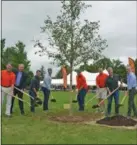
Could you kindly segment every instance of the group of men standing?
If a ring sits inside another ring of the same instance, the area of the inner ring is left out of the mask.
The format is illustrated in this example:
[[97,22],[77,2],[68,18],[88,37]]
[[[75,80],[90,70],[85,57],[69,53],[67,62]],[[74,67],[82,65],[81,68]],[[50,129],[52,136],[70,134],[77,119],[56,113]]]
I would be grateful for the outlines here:
[[[123,83],[119,76],[113,73],[113,70],[110,66],[108,69],[108,74],[103,73],[103,69],[101,68],[99,68],[99,74],[96,78],[97,94],[98,99],[99,97],[99,102],[102,102],[100,106],[99,111],[103,112],[104,114],[105,109],[105,105],[103,100],[108,99],[108,102],[106,116],[110,116],[111,115],[111,111],[112,101],[114,97],[115,103],[115,114],[118,115],[119,113],[119,88],[122,87],[122,83]],[[137,117],[137,109],[134,100],[136,91],[137,83],[136,77],[132,70],[130,66],[128,66],[127,69],[127,90],[129,91],[126,91],[125,95],[129,96],[128,99],[128,107],[127,116],[130,117],[131,115],[131,110],[133,110],[134,116]],[[77,77],[77,84],[78,94],[77,98],[79,106],[79,111],[83,111],[84,109],[84,102],[87,91],[88,93],[88,88],[85,77],[78,70]],[[119,83],[120,81],[120,85],[119,87]]]
[[[1,80],[2,100],[2,105],[4,100],[5,96],[7,96],[6,110],[5,114],[10,117],[13,112],[14,102],[15,98],[14,96],[18,95],[18,102],[21,114],[24,115],[24,111],[23,98],[24,90],[26,86],[27,75],[24,71],[24,66],[23,64],[19,64],[18,69],[14,71],[12,71],[12,67],[11,63],[6,65],[6,70],[2,70],[1,73]],[[122,82],[119,77],[119,76],[113,73],[113,70],[110,66],[108,69],[108,74],[103,73],[103,71],[101,67],[99,70],[99,74],[96,79],[97,93],[97,97],[99,98],[99,102],[103,101],[102,102],[101,106],[99,111],[104,112],[105,110],[105,105],[103,100],[106,99],[107,95],[111,95],[108,97],[107,114],[105,115],[109,116],[111,115],[111,111],[112,101],[114,97],[115,103],[115,112],[117,116],[119,113],[119,86],[118,82],[120,81],[122,87]],[[128,97],[129,95],[128,104],[128,112],[127,114],[129,118],[131,115],[131,111],[133,108],[134,116],[137,116],[137,112],[136,107],[134,101],[135,94],[135,90],[137,85],[136,78],[135,74],[134,74],[131,69],[129,65],[127,68],[128,75],[127,73]],[[76,79],[77,85],[76,84],[78,94],[77,99],[79,107],[79,111],[84,111],[84,104],[85,97],[88,91],[88,86],[86,82],[86,80],[82,73],[78,70]],[[32,77],[29,92],[31,105],[30,110],[31,112],[35,112],[35,104],[36,98],[40,96],[38,96],[38,92],[40,88],[40,83],[41,71],[37,69],[36,74],[33,79]],[[50,68],[49,68],[46,75],[45,76],[42,84],[41,89],[43,92],[44,99],[43,100],[43,110],[46,111],[48,110],[48,102],[50,94],[52,69]]]
[[[23,115],[25,114],[24,110],[24,106],[23,99],[24,90],[26,87],[27,75],[24,71],[24,64],[20,64],[18,65],[18,69],[14,70],[16,69],[13,70],[12,66],[9,62],[6,66],[6,69],[1,71],[1,97],[2,103],[0,104],[3,104],[4,100],[5,97],[6,99],[6,108],[5,115],[9,117],[10,117],[13,112],[15,97],[13,97],[17,95],[18,99],[18,102],[21,114]],[[38,96],[38,92],[40,87],[40,82],[41,72],[42,71],[38,70],[36,71],[36,75],[32,78],[29,91],[31,105],[30,110],[31,112],[35,112],[35,101]],[[44,111],[48,110],[48,103],[47,103],[49,98],[50,92],[51,83],[51,79],[52,69],[48,69],[48,73],[45,76],[42,86],[42,90],[44,95],[43,108]]]
[[2,96],[1,94],[2,98],[2,105],[5,97],[6,97],[6,110],[5,114],[8,116],[10,116],[12,113],[13,108],[14,104],[14,99],[16,99],[12,96],[17,95],[18,95],[19,101],[18,99],[19,107],[22,115],[23,113],[24,115],[24,106],[22,101],[20,100],[23,99],[23,92],[22,92],[25,88],[27,76],[25,72],[24,71],[24,66],[23,64],[19,64],[18,69],[19,70],[16,70],[12,71],[12,66],[10,63],[6,65],[6,70],[2,70],[1,73],[1,86]]

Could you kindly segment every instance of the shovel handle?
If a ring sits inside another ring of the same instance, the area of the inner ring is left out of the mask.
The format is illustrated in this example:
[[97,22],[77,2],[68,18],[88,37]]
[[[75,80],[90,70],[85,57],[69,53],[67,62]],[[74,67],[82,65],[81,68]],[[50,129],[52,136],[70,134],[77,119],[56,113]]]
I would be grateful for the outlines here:
[[[90,102],[100,94],[100,92],[98,93],[89,100],[86,104],[86,107],[89,102]],[[105,92],[103,91],[105,90],[101,91],[101,92]]]
[[29,103],[26,101],[22,100],[22,99],[10,94],[2,90],[3,92],[19,100],[26,103],[30,106],[31,106],[30,103]]
[[121,87],[118,87],[110,93],[107,97],[100,102],[99,103],[98,105],[100,106],[105,100],[109,97],[116,91]]
[[14,88],[26,95],[33,99],[34,101],[34,98],[25,92],[14,86]]
[[125,95],[122,100],[121,103],[122,105],[125,100],[127,96]]

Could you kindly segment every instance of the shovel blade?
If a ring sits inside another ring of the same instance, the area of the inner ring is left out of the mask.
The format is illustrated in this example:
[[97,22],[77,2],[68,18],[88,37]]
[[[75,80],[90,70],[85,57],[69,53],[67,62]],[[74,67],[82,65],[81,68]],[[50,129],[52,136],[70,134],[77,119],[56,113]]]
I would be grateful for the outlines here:
[[118,104],[118,108],[119,107],[125,106],[122,104]]
[[76,100],[71,101],[74,103],[75,103],[79,102]]
[[56,99],[51,99],[51,102],[56,102]]
[[92,108],[95,109],[101,107],[98,105],[93,105]]

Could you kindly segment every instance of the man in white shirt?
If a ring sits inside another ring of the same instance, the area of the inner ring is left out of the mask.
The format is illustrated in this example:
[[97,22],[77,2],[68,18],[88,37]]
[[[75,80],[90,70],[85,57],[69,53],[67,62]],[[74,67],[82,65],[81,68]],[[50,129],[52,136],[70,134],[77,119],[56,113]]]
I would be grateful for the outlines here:
[[51,79],[52,71],[52,69],[50,68],[48,68],[48,71],[44,78],[42,86],[42,90],[44,95],[43,108],[44,111],[47,111],[48,109],[48,102],[50,94],[51,84],[52,77]]

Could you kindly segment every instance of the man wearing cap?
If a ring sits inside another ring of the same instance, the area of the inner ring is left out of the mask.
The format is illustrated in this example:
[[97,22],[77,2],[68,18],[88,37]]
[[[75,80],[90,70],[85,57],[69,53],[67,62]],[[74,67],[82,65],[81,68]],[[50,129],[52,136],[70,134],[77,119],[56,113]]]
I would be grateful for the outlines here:
[[[25,72],[24,71],[24,64],[19,64],[18,66],[18,70],[15,70],[14,72],[16,76],[15,87],[17,88],[14,88],[14,94],[15,96],[18,95],[18,98],[23,99],[23,93],[20,91],[23,91],[25,89],[26,85],[27,76]],[[21,114],[24,115],[24,105],[23,101],[19,100],[18,101],[18,102]],[[12,114],[14,103],[15,98],[13,96],[12,100],[11,111]]]
[[6,66],[6,70],[2,70],[1,73],[1,85],[2,95],[1,93],[2,99],[1,98],[2,102],[3,105],[4,97],[6,97],[6,113],[5,111],[6,116],[10,117],[11,115],[10,111],[11,107],[11,103],[13,95],[13,91],[15,82],[15,75],[12,71],[12,66],[9,62]]
[[32,80],[31,81],[29,93],[30,96],[32,96],[32,98],[30,98],[31,104],[30,111],[34,113],[35,111],[35,105],[36,99],[38,96],[38,94],[37,94],[39,90],[40,86],[40,80],[41,72],[42,71],[38,70],[37,69],[36,74]]
[[87,93],[88,89],[88,86],[86,82],[86,79],[81,72],[82,71],[77,71],[76,81],[77,85],[76,84],[78,94],[77,97],[77,99],[79,107],[79,111],[84,111],[84,103],[85,97]]
[[[103,73],[103,69],[101,68],[99,68],[99,74],[96,78],[97,93],[97,98],[99,98],[99,102],[100,102],[107,97],[107,91],[105,86],[106,80],[108,76],[107,74]],[[104,112],[105,110],[105,103],[103,102],[100,107],[98,111]]]
[[42,86],[42,90],[44,95],[43,108],[44,111],[47,111],[48,109],[48,102],[50,94],[51,84],[52,78],[51,77],[52,73],[52,69],[50,68],[49,67],[46,75],[45,75]]

